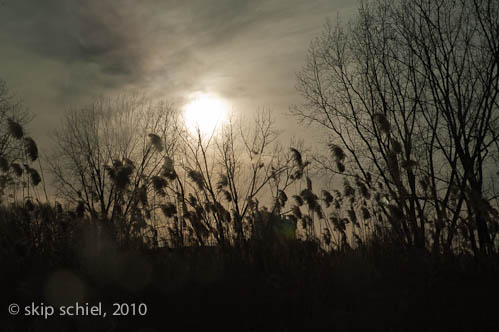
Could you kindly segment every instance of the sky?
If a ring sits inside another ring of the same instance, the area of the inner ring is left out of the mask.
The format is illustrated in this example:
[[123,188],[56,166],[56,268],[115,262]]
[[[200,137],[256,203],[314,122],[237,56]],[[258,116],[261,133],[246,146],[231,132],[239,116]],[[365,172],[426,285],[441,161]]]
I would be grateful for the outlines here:
[[224,99],[232,110],[248,114],[262,108],[271,110],[282,130],[286,132],[296,127],[296,119],[287,116],[289,107],[303,101],[295,89],[296,73],[305,63],[307,48],[313,38],[319,35],[327,18],[345,17],[355,12],[356,2],[345,0],[208,0],[181,1],[172,0],[0,0],[0,77],[6,81],[12,92],[22,99],[35,118],[29,128],[42,149],[50,144],[49,135],[56,127],[65,111],[71,108],[85,105],[98,97],[130,93],[144,94],[152,100],[162,99],[182,107],[194,93],[213,93]]

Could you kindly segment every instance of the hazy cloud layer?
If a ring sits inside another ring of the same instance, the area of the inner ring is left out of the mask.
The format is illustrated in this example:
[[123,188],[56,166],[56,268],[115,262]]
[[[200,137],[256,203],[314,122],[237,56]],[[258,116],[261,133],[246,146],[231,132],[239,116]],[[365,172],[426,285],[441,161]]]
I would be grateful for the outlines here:
[[295,72],[303,65],[308,44],[319,33],[326,18],[336,16],[338,12],[345,16],[353,11],[349,1],[301,0],[264,1],[220,0],[213,1],[199,0],[192,1],[132,0],[3,0],[0,5],[0,76],[7,80],[9,86],[25,99],[27,105],[37,116],[34,131],[38,136],[45,135],[53,128],[64,109],[87,102],[96,96],[129,91],[139,91],[155,98],[168,98],[181,104],[185,97],[196,91],[208,91],[220,94],[238,111],[250,112],[259,107],[269,107],[279,114],[284,113],[289,105],[299,100],[294,88]]

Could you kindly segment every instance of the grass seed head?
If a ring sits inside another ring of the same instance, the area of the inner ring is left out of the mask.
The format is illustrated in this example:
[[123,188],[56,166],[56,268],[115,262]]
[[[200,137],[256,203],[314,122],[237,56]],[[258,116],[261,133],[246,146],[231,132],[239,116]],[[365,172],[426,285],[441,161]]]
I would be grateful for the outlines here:
[[10,167],[18,177],[22,176],[23,172],[23,170],[19,164],[15,163],[11,163]]
[[335,144],[329,144],[329,147],[332,154],[334,158],[337,162],[343,161],[345,158],[345,153],[341,147]]
[[377,113],[373,115],[374,120],[379,129],[384,133],[387,134],[390,132],[391,126],[388,120],[385,115],[386,114],[381,113]]
[[16,139],[20,139],[23,137],[24,133],[23,127],[17,122],[16,121],[12,119],[8,119],[7,121],[9,134],[13,136]]
[[293,160],[294,160],[296,164],[299,168],[303,168],[303,162],[301,153],[296,149],[294,148],[290,148],[290,149],[292,153]]
[[29,157],[31,161],[34,161],[38,159],[38,148],[35,141],[30,137],[24,137],[24,148],[28,157]]
[[339,161],[337,161],[336,164],[337,167],[339,172],[342,173],[345,171],[345,167],[343,163]]
[[0,170],[2,170],[4,172],[8,172],[9,168],[9,165],[7,159],[1,156],[0,157]]
[[148,136],[150,140],[151,144],[158,152],[162,152],[164,148],[163,147],[163,143],[162,145],[161,139],[158,135],[151,133]]

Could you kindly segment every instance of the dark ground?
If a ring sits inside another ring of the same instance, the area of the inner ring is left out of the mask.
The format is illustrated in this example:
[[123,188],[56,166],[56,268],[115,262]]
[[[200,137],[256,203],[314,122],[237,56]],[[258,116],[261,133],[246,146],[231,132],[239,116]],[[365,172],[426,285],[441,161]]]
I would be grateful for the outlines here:
[[[368,254],[352,250],[342,253],[326,254],[305,243],[296,243],[288,246],[284,252],[282,246],[268,249],[228,250],[201,249],[146,251],[142,250],[122,251],[109,247],[97,252],[80,252],[70,260],[72,264],[34,253],[14,259],[4,259],[1,276],[2,312],[2,331],[166,331],[216,329],[239,331],[327,329],[331,331],[369,330],[384,331],[499,331],[498,301],[499,297],[498,261],[495,257],[479,261],[470,257],[432,258],[424,254],[396,253],[382,253]],[[32,303],[58,306],[77,302],[94,304],[102,302],[107,318],[84,316],[68,318],[55,315],[46,319],[42,317],[10,316],[7,311],[9,304],[16,303],[23,307]],[[113,316],[113,303],[147,304],[146,315]]]

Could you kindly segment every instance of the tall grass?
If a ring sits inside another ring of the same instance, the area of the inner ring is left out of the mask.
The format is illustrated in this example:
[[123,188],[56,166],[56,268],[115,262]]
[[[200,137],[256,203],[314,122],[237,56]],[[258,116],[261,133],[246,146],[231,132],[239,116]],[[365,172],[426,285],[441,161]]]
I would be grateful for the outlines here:
[[[343,163],[347,157],[339,146],[330,146],[339,173],[344,174],[342,185],[329,190],[314,183],[310,168],[313,164],[295,148],[289,151],[289,162],[280,174],[289,174],[289,185],[274,185],[273,198],[267,205],[253,197],[246,202],[247,209],[243,216],[233,207],[237,199],[230,174],[209,173],[209,169],[179,169],[171,159],[165,158],[160,172],[151,178],[148,186],[133,187],[131,179],[137,176],[137,168],[132,160],[116,160],[106,167],[106,176],[120,193],[129,195],[128,200],[115,199],[114,214],[105,217],[91,212],[84,204],[66,205],[37,199],[34,189],[40,183],[31,164],[38,155],[35,143],[18,130],[11,134],[23,142],[25,166],[18,175],[16,167],[5,168],[11,176],[30,181],[21,200],[0,206],[0,247],[2,306],[14,302],[24,305],[36,301],[58,306],[75,302],[103,302],[109,314],[113,302],[146,303],[150,310],[147,317],[110,317],[98,320],[89,317],[57,318],[45,321],[35,317],[2,317],[5,330],[92,329],[111,331],[146,328],[160,329],[178,327],[187,329],[212,327],[248,330],[306,328],[332,328],[343,331],[359,328],[374,330],[432,330],[468,327],[476,329],[497,323],[494,308],[486,301],[499,295],[496,279],[499,274],[498,255],[476,256],[466,246],[468,234],[456,234],[455,245],[445,252],[431,252],[430,235],[422,247],[416,246],[404,236],[413,230],[404,226],[407,217],[383,187],[374,185],[367,177],[356,177]],[[150,136],[150,143],[158,153],[162,151],[161,144],[154,136]],[[277,183],[279,178],[275,171],[270,178]],[[263,169],[255,162],[254,171]]]
[[[303,190],[290,202],[281,202],[282,211],[286,211],[286,204],[294,204],[289,215],[262,207],[254,208],[248,221],[254,229],[244,241],[222,246],[204,246],[197,242],[186,243],[179,247],[180,240],[167,242],[176,243],[174,247],[162,247],[139,231],[120,235],[131,230],[118,225],[126,221],[119,217],[109,222],[114,227],[106,227],[101,220],[85,215],[73,208],[53,204],[11,205],[0,209],[1,259],[4,269],[2,283],[7,299],[47,299],[46,289],[52,278],[65,278],[62,285],[78,280],[88,292],[83,299],[90,301],[138,300],[147,302],[154,309],[149,319],[158,319],[163,308],[179,316],[157,324],[179,324],[187,327],[241,324],[241,328],[261,328],[271,326],[334,327],[345,330],[354,327],[394,328],[401,330],[443,323],[440,317],[448,318],[447,327],[468,324],[480,324],[478,320],[456,320],[453,314],[466,312],[470,318],[491,312],[491,307],[466,303],[481,298],[484,286],[491,295],[498,291],[491,279],[498,271],[497,257],[491,257],[485,262],[476,262],[470,254],[458,253],[435,256],[406,247],[390,229],[390,224],[357,215],[369,200],[361,185],[346,182],[342,191],[318,195]],[[282,224],[293,223],[295,217],[297,223],[310,222],[328,223],[331,238],[312,236],[303,228],[305,238],[297,239]],[[114,319],[116,326],[140,324],[131,319]],[[15,321],[11,326],[38,326],[34,320]],[[425,314],[425,320],[410,326],[405,322]],[[455,299],[462,296],[456,307],[448,307],[448,298]],[[297,316],[288,320],[279,317],[290,312]],[[199,315],[203,320],[189,320],[189,315]],[[95,323],[104,329],[109,327],[105,322]],[[326,221],[326,213],[335,216]],[[227,222],[233,222],[232,216],[227,216]],[[169,233],[174,237],[181,234]]]

